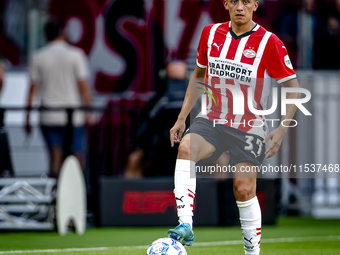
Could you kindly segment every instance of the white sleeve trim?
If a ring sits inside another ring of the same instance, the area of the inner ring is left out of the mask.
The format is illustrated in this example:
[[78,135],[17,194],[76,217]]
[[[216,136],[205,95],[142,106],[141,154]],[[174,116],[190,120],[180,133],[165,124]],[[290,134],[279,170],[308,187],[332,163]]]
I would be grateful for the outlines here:
[[297,77],[295,73],[294,75],[289,76],[281,79],[277,81],[280,85],[281,84],[288,81],[293,79]]
[[197,59],[196,63],[199,68],[205,69],[208,67],[200,64],[199,64],[198,60]]

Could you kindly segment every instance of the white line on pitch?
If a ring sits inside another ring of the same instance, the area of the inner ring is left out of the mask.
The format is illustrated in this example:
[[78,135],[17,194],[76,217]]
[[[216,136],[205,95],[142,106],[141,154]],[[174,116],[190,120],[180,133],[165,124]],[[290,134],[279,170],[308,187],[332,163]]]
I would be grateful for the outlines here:
[[[56,249],[34,250],[28,250],[6,251],[0,251],[0,254],[12,254],[35,253],[48,253],[67,252],[71,252],[94,251],[101,251],[115,249],[146,249],[150,246],[146,245],[147,246],[132,246],[110,247],[86,248],[80,248],[60,249]],[[321,236],[319,237],[300,237],[282,238],[262,239],[260,243],[289,243],[293,242],[316,241],[329,241],[340,240],[340,236]],[[206,242],[194,243],[192,247],[207,246],[221,246],[234,245],[243,244],[243,240],[233,240],[229,241]]]
[[67,252],[75,252],[80,251],[78,252],[87,251],[101,251],[110,249],[107,247],[99,247],[97,248],[78,248],[60,249],[53,249],[35,250],[25,250],[7,251],[1,251],[0,254],[15,254],[32,253],[48,253]]
[[[293,242],[314,241],[327,241],[340,240],[340,236],[322,236],[318,237],[300,237],[282,238],[262,239],[261,238],[261,243],[288,243]],[[234,240],[232,241],[228,241],[208,242],[195,243],[194,242],[193,247],[198,246],[215,246],[230,245],[243,244],[243,240]]]

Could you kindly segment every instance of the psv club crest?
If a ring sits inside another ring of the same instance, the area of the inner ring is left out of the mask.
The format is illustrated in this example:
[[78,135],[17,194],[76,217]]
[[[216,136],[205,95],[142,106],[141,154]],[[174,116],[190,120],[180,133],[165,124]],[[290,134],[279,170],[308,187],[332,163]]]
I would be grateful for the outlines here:
[[256,56],[256,52],[252,49],[247,49],[243,51],[243,55],[248,58],[255,58]]

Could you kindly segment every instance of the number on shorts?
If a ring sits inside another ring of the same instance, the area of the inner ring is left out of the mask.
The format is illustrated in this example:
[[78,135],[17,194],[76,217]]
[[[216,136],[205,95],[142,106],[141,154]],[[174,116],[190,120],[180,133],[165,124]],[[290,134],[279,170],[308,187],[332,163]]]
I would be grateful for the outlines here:
[[[252,141],[253,143],[254,138],[253,136],[247,135],[245,136],[247,140],[246,141],[247,145],[244,148],[244,150],[249,150],[249,151],[253,150],[254,147]],[[256,140],[256,144],[257,144],[259,148],[257,152],[257,156],[261,155],[263,146],[263,142],[258,138]],[[255,153],[254,151],[253,153]]]
[[247,138],[246,142],[248,145],[244,147],[244,150],[251,150],[249,151],[253,150],[253,146],[252,142],[254,139],[254,137],[249,135],[244,136]]

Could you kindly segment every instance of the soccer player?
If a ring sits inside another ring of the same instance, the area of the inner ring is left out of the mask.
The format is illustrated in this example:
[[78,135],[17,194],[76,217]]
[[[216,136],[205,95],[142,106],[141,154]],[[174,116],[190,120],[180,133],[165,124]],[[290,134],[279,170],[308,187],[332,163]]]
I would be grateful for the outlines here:
[[[230,157],[230,164],[236,167],[233,180],[234,186],[234,193],[239,211],[245,254],[259,254],[260,250],[261,224],[261,212],[258,200],[256,196],[256,172],[248,173],[245,177],[240,170],[245,167],[260,166],[265,157],[270,158],[277,153],[287,128],[281,125],[268,135],[267,125],[258,128],[258,123],[251,125],[252,120],[260,120],[265,122],[265,116],[253,114],[249,108],[247,102],[250,96],[254,109],[259,110],[267,110],[267,99],[270,90],[271,78],[275,78],[279,84],[288,87],[299,87],[294,70],[290,62],[286,48],[276,35],[266,30],[252,20],[253,14],[259,6],[258,0],[225,0],[223,4],[229,12],[231,21],[224,23],[207,25],[203,30],[198,48],[197,65],[190,80],[182,108],[177,121],[170,131],[171,146],[180,142],[175,170],[175,187],[174,192],[177,204],[177,211],[180,224],[175,228],[168,231],[169,237],[179,240],[184,245],[192,245],[194,238],[192,228],[193,207],[196,187],[196,178],[190,178],[190,169],[194,172],[195,163],[202,159],[210,157],[216,159],[225,151],[229,151]],[[205,78],[205,88],[210,92],[206,96],[206,114],[202,113],[197,116],[182,138],[185,128],[185,120],[191,108],[200,95],[201,90],[195,87],[200,83],[196,80]],[[244,114],[234,114],[238,109],[233,108],[233,96],[238,90],[244,97]],[[296,106],[291,104],[286,106],[286,114],[282,116],[282,121],[292,119],[296,110]],[[287,93],[287,99],[300,99],[300,93]],[[271,145],[265,150],[265,144],[271,139]],[[225,120],[219,124],[214,125],[214,120]],[[247,91],[253,91],[250,95]]]

